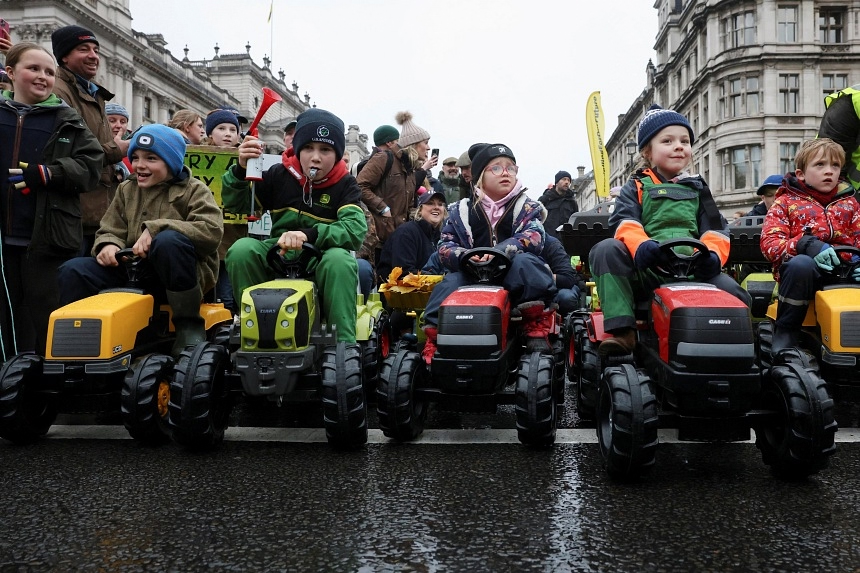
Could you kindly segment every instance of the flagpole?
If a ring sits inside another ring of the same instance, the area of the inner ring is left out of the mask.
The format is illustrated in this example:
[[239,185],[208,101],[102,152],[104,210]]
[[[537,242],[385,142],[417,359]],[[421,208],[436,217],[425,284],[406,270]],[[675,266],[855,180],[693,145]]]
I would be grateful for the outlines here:
[[274,0],[271,0],[270,5],[270,16],[269,20],[270,26],[270,57],[274,62],[273,43],[273,10]]

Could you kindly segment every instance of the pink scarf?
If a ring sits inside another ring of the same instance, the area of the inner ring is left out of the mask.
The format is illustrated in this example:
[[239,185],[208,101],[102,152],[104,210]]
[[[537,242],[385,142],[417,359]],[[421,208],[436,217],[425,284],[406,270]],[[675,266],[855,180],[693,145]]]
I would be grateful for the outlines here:
[[517,180],[514,189],[505,196],[497,201],[493,201],[483,191],[481,194],[480,204],[488,218],[492,228],[496,225],[501,218],[508,202],[514,197],[518,195],[522,187],[521,181]]

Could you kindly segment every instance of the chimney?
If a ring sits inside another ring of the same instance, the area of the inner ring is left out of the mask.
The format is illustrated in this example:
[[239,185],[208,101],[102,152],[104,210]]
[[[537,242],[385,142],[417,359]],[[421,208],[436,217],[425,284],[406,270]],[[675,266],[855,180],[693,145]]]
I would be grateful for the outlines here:
[[580,178],[584,177],[585,167],[586,166],[577,166],[578,176],[578,178]]

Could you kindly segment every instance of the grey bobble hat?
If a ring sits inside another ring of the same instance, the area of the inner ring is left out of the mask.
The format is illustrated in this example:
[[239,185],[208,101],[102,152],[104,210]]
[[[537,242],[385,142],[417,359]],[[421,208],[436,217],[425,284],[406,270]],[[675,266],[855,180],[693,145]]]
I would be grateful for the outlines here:
[[424,140],[430,139],[431,135],[427,131],[415,124],[412,120],[412,114],[407,111],[403,111],[396,114],[396,121],[401,127],[399,142],[400,147],[406,147]]
[[678,112],[660,107],[659,105],[653,104],[645,114],[639,125],[637,135],[638,148],[641,151],[654,136],[666,127],[674,125],[685,127],[689,133],[691,146],[694,143],[695,137],[692,129],[687,119]]

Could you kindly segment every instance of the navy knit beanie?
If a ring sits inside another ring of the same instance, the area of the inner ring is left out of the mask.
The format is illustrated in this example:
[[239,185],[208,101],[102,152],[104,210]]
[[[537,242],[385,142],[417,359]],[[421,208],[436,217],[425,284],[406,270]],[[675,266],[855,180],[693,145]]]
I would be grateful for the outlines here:
[[492,159],[499,157],[508,157],[516,164],[516,159],[511,149],[503,144],[483,144],[485,145],[477,150],[472,160],[472,173],[476,180],[479,178]]
[[80,26],[74,25],[68,25],[60,28],[54,31],[51,36],[53,54],[56,59],[58,64],[62,65],[62,58],[79,45],[83,43],[90,42],[99,46],[99,43],[94,34],[89,30]]
[[225,109],[219,109],[212,112],[206,116],[205,127],[206,135],[210,136],[215,127],[223,123],[231,124],[235,126],[238,132],[240,128],[239,120],[237,114],[233,111]]
[[311,108],[301,113],[297,118],[297,122],[293,140],[293,146],[296,156],[300,155],[302,148],[312,142],[321,142],[331,146],[335,149],[337,161],[343,158],[345,147],[344,125],[342,120],[330,112],[317,108]]
[[650,140],[665,127],[676,125],[684,127],[688,130],[691,146],[694,142],[694,136],[693,131],[687,119],[678,112],[660,107],[659,105],[653,104],[645,114],[639,125],[637,135],[638,148],[641,151]]
[[149,124],[136,131],[132,136],[127,158],[131,159],[132,153],[138,149],[150,151],[162,159],[166,164],[171,174],[175,177],[182,171],[186,146],[184,138],[179,131],[161,124]]

